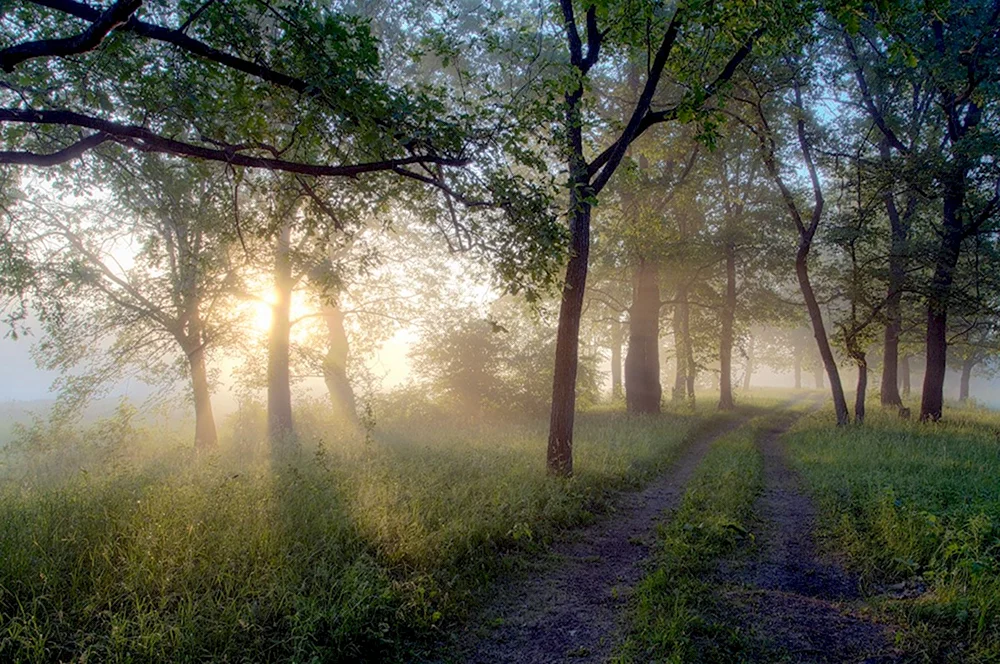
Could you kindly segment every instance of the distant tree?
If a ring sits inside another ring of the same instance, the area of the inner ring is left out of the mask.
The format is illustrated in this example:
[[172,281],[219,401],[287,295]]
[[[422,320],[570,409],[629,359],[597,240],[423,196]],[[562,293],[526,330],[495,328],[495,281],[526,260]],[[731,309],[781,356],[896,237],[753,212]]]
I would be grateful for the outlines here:
[[232,305],[234,294],[242,288],[243,266],[237,238],[226,218],[230,191],[219,168],[146,156],[119,183],[115,198],[64,205],[38,193],[20,203],[14,212],[16,240],[30,262],[32,281],[26,296],[30,309],[38,318],[45,333],[34,353],[43,368],[60,371],[61,408],[71,412],[133,371],[154,384],[163,384],[187,374],[196,415],[195,447],[200,450],[213,448],[217,443],[208,360],[211,352],[230,343],[242,322]]

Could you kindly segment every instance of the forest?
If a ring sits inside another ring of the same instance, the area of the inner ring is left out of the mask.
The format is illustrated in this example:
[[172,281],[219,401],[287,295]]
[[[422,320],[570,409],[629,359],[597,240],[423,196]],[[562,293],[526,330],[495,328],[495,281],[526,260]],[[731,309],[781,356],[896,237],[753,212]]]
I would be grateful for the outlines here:
[[[612,662],[1000,662],[1000,361],[1000,0],[0,0],[0,398],[0,546],[0,662]],[[39,378],[52,383],[43,395],[27,387]]]

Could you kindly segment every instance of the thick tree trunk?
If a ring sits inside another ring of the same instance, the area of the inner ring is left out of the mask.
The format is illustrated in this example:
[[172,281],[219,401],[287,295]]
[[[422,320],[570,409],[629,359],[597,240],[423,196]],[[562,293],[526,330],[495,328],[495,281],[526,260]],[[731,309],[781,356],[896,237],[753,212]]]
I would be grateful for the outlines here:
[[949,303],[954,275],[962,243],[963,227],[961,211],[965,196],[965,171],[960,166],[945,185],[943,199],[943,228],[928,300],[926,344],[926,366],[923,385],[920,417],[920,421],[937,421],[942,417],[944,384],[946,375],[947,347],[947,323]]
[[854,422],[857,424],[863,424],[865,417],[865,407],[866,393],[868,378],[868,367],[865,354],[861,353],[855,360],[857,364],[858,369],[857,388],[855,397],[854,414]]
[[845,397],[837,366],[826,332],[821,312],[809,279],[807,262],[809,250],[809,244],[803,240],[800,245],[796,259],[796,272],[802,294],[806,304],[818,350],[830,382],[836,417],[838,425],[845,425],[850,421]]
[[900,379],[900,383],[903,397],[909,397],[911,393],[911,381],[910,358],[910,354],[904,354],[900,359],[899,367]]
[[567,265],[566,277],[563,289],[557,333],[550,427],[547,450],[547,469],[550,474],[561,476],[571,476],[573,471],[572,456],[572,439],[575,411],[575,390],[578,365],[579,333],[588,266],[591,205],[588,201],[589,186],[586,180],[576,180],[571,189],[570,204],[571,216],[570,227],[571,241],[570,245],[571,255]]
[[294,445],[294,431],[291,400],[290,377],[290,308],[293,289],[292,266],[290,252],[290,225],[286,223],[279,232],[275,253],[272,313],[269,339],[267,380],[268,384],[268,396],[267,413],[269,439],[273,450]]
[[612,400],[619,400],[623,395],[622,370],[622,349],[624,333],[624,327],[619,320],[612,322],[611,337],[611,367],[612,389]]
[[346,371],[349,352],[349,344],[344,324],[344,315],[338,307],[328,303],[324,308],[324,317],[328,332],[328,350],[322,365],[323,377],[334,409],[337,415],[352,421],[357,420],[356,400]]
[[[218,441],[217,432],[211,400],[211,395],[206,367],[204,346],[199,341],[198,345],[187,351],[189,365],[192,384],[196,422],[195,427],[195,449],[200,452],[216,448]],[[195,338],[201,337],[199,332]]]
[[734,333],[735,312],[737,303],[736,284],[736,262],[735,247],[732,241],[727,241],[725,248],[726,270],[726,293],[721,318],[720,345],[720,393],[719,410],[731,410],[735,408],[732,386],[732,353]]
[[661,408],[661,393],[659,359],[659,310],[660,306],[659,271],[654,263],[640,259],[634,276],[632,305],[630,311],[628,348],[625,360],[625,388],[627,408],[630,413],[652,414],[659,413]]
[[967,359],[963,361],[961,371],[960,388],[959,401],[964,402],[968,400],[970,395],[970,390],[971,374],[976,362],[973,360]]

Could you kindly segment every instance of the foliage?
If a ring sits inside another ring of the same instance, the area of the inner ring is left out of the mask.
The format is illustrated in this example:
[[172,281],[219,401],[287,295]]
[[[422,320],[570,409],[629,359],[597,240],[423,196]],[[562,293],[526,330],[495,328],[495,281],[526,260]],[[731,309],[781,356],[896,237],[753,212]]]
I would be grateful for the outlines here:
[[[415,374],[429,384],[432,393],[447,408],[475,416],[491,413],[537,413],[546,408],[550,398],[555,342],[555,330],[530,312],[521,311],[516,301],[499,300],[486,318],[477,317],[473,311],[443,311],[411,352]],[[578,397],[584,405],[595,402],[598,394],[596,357],[584,356],[578,375]]]

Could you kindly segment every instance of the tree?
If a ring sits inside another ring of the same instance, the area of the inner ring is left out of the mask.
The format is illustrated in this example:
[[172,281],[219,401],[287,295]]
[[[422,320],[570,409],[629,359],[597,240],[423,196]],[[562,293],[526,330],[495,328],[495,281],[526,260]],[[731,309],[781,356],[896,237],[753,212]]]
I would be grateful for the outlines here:
[[988,119],[987,111],[996,100],[997,85],[1000,81],[1000,4],[993,0],[968,3],[934,3],[922,8],[890,5],[873,7],[871,13],[845,11],[841,19],[853,33],[870,26],[874,38],[867,42],[883,56],[903,61],[909,68],[910,86],[926,85],[932,92],[933,103],[927,105],[927,113],[933,115],[933,129],[917,147],[906,136],[894,117],[884,113],[867,89],[863,65],[856,65],[859,86],[865,105],[885,140],[895,152],[920,161],[923,168],[931,171],[934,182],[934,196],[940,200],[941,208],[933,270],[927,293],[926,335],[926,368],[919,419],[935,421],[942,417],[944,379],[946,374],[948,315],[954,290],[955,272],[964,242],[982,230],[994,216],[1000,202],[1000,174],[994,157],[998,140],[996,124]]
[[[17,242],[27,250],[33,276],[29,299],[46,333],[35,354],[45,368],[61,370],[62,405],[70,413],[130,372],[139,370],[146,380],[162,384],[187,373],[196,416],[195,447],[200,450],[212,449],[217,442],[207,358],[212,351],[229,343],[241,321],[231,306],[231,298],[241,287],[241,264],[236,237],[224,221],[229,192],[218,169],[146,156],[126,178],[118,178],[117,205],[104,201],[68,207],[36,194],[19,205]],[[130,266],[126,261],[130,249],[136,250]],[[82,364],[84,373],[73,373]]]
[[[753,41],[761,34],[765,13],[745,15],[736,10],[725,22],[709,8],[681,6],[666,15],[654,3],[638,7],[601,6],[592,1],[582,5],[584,31],[578,24],[578,9],[571,0],[559,0],[570,68],[563,98],[563,120],[556,137],[568,171],[570,250],[563,286],[557,338],[547,459],[547,468],[552,475],[572,475],[572,443],[580,322],[587,279],[592,206],[623,160],[630,145],[652,125],[679,119],[692,119],[731,77],[751,50]],[[629,101],[626,124],[610,138],[610,144],[589,160],[584,147],[587,124],[584,99],[590,74],[600,60],[602,52],[647,48],[649,67],[637,98]],[[682,51],[702,47],[710,62],[722,65],[714,72],[683,70],[684,64],[676,68],[685,74],[690,91],[660,110],[653,107],[666,68],[679,41],[686,42]],[[734,52],[727,45],[733,43],[741,44]],[[600,25],[602,18],[609,26],[602,30]],[[680,41],[682,26],[688,31]]]
[[[764,163],[784,202],[789,216],[798,232],[799,239],[795,262],[795,272],[806,307],[817,345],[831,387],[837,423],[841,425],[849,423],[849,415],[837,365],[828,337],[820,308],[809,273],[809,258],[814,239],[822,221],[825,201],[818,167],[814,158],[813,138],[807,125],[808,115],[804,100],[802,79],[807,75],[802,63],[789,59],[788,70],[781,74],[777,68],[766,69],[769,80],[766,84],[761,71],[748,79],[746,90],[741,91],[741,99],[751,106],[754,118],[747,126],[757,137],[761,147]],[[779,162],[779,137],[773,118],[772,100],[784,109],[788,123],[794,126],[793,140],[807,173],[813,201],[812,207],[804,215],[800,202],[787,183]],[[782,98],[786,94],[791,96],[790,103],[782,104]]]

